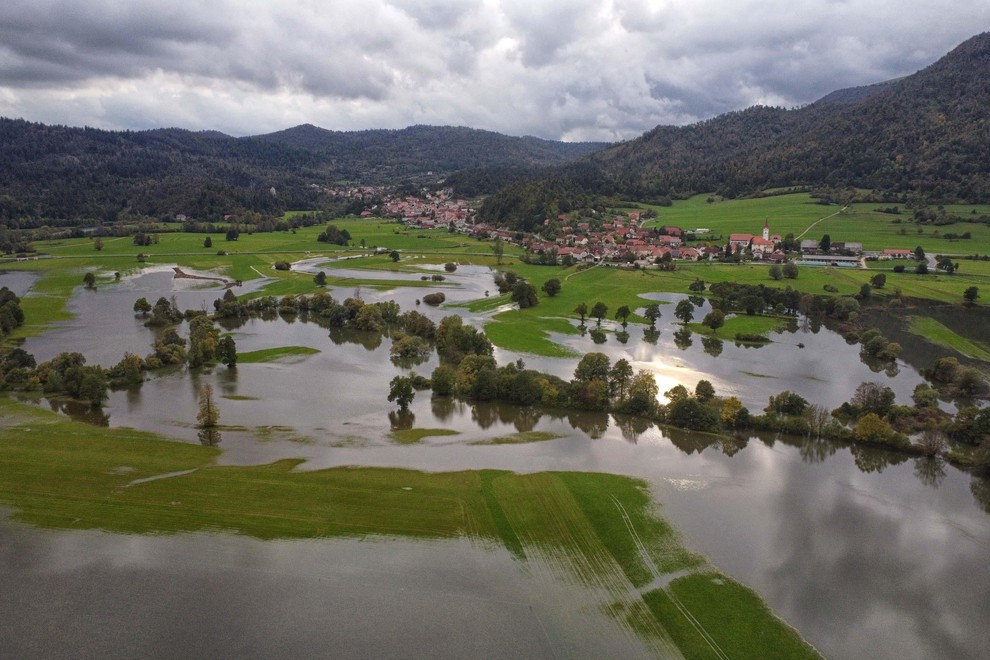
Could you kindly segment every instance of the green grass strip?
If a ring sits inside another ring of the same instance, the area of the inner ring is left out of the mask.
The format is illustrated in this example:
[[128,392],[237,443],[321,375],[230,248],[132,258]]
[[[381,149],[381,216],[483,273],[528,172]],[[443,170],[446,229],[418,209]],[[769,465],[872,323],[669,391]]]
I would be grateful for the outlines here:
[[309,355],[320,353],[320,350],[314,348],[303,346],[287,346],[256,350],[238,354],[237,360],[238,364],[249,364],[273,362],[297,358],[303,358]]
[[912,316],[909,323],[909,331],[913,334],[920,336],[937,345],[952,349],[967,357],[984,361],[990,361],[990,351],[984,344],[959,335],[938,321],[929,317]]
[[[750,589],[720,574],[714,573],[698,573],[674,580],[668,589],[651,591],[643,596],[645,601],[673,638],[684,655],[689,658],[716,658],[725,657],[757,660],[775,658],[792,659],[821,657],[795,630],[773,616],[761,599]],[[773,619],[774,623],[756,628],[750,627],[754,618],[769,621]]]

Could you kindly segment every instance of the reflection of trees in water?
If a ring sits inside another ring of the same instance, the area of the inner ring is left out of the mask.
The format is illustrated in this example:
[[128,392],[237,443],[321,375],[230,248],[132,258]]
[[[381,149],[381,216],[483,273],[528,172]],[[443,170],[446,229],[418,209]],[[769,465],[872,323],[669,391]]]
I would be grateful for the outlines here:
[[653,427],[653,423],[649,419],[642,417],[623,415],[613,415],[613,419],[619,429],[624,440],[633,444],[636,444],[639,436]]
[[141,393],[141,383],[125,388],[125,395],[127,402],[130,407],[134,408],[140,405],[142,400]]
[[628,332],[624,330],[615,332],[616,339],[621,343],[626,344],[629,340],[630,336]]
[[94,426],[105,427],[109,427],[110,416],[100,407],[93,407],[88,403],[67,399],[61,399],[49,398],[47,401],[51,410],[54,412],[68,416],[72,420],[86,423]]
[[703,351],[713,357],[717,357],[723,352],[724,342],[716,336],[706,336],[702,338]]
[[446,396],[433,396],[431,399],[431,410],[433,414],[438,420],[443,421],[449,420],[455,411],[459,411],[463,404],[461,404],[452,397]]
[[733,456],[747,446],[748,442],[748,438],[741,435],[736,435],[734,436],[723,436],[719,438],[718,444],[723,454],[730,457]]
[[719,438],[713,435],[697,433],[673,428],[665,428],[664,433],[675,447],[686,454],[700,453],[706,449],[719,443]]
[[584,411],[572,411],[567,414],[566,418],[571,427],[581,430],[593,439],[601,438],[607,430],[609,426],[609,415],[606,413],[600,413]]
[[346,343],[351,343],[360,345],[369,351],[375,351],[382,343],[382,334],[375,332],[359,331],[347,328],[342,328],[336,327],[330,329],[329,336],[332,342],[336,345],[340,345]]
[[970,484],[970,489],[979,506],[990,515],[990,477],[978,475],[974,475]]
[[533,430],[545,413],[538,406],[521,406],[497,402],[478,402],[471,405],[471,419],[483,429],[489,428],[497,422],[506,425],[511,424],[518,432],[525,432]]
[[643,333],[644,341],[651,344],[656,344],[658,340],[660,335],[660,331],[656,329],[651,327],[645,328]]
[[430,354],[422,355],[401,356],[392,354],[390,357],[390,361],[396,366],[403,369],[410,369],[426,362],[431,358]]
[[482,429],[489,429],[498,419],[497,413],[491,405],[487,404],[476,404],[471,407],[471,412],[472,420]]
[[807,463],[821,463],[836,453],[838,447],[837,443],[824,439],[807,437],[799,446],[799,453],[803,461]]
[[682,328],[674,332],[674,342],[676,347],[681,350],[685,350],[693,344],[692,337],[692,332],[686,327],[682,327]]
[[221,443],[222,439],[221,432],[214,428],[202,428],[197,433],[197,437],[200,443],[205,446],[216,447]]
[[407,409],[403,410],[392,410],[388,412],[388,417],[391,431],[407,430],[413,428],[415,420],[415,416],[412,411]]
[[810,332],[817,335],[820,331],[822,326],[822,320],[820,317],[812,315],[805,315],[800,317],[799,326],[800,329],[805,332]]
[[532,406],[520,408],[513,418],[513,423],[518,432],[523,432],[532,431],[540,420],[542,416],[537,408]]
[[860,351],[860,360],[874,373],[883,373],[892,378],[899,374],[899,367],[896,360],[884,360],[869,356]]
[[942,457],[936,456],[926,457],[915,458],[914,463],[914,474],[922,483],[936,489],[940,486],[946,475],[945,467],[946,463]]
[[749,436],[745,434],[725,435],[716,435],[671,428],[664,428],[664,434],[675,447],[686,454],[700,453],[709,448],[717,448],[722,454],[731,457],[748,446]]
[[881,472],[888,467],[892,465],[897,465],[906,462],[909,457],[908,455],[879,448],[855,444],[849,446],[856,465],[862,472]]
[[228,369],[217,370],[213,372],[215,380],[217,381],[221,395],[226,395],[228,396],[237,394],[238,377],[239,371],[235,368],[226,368]]

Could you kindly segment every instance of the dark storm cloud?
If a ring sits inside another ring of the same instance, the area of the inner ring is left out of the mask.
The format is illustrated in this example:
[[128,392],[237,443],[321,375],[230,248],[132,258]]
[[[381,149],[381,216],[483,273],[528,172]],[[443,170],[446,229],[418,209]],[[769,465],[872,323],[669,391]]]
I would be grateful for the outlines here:
[[191,50],[231,40],[235,33],[227,26],[206,14],[194,15],[176,11],[158,3],[131,3],[121,8],[120,3],[35,2],[13,0],[0,5],[0,77],[8,86],[12,81],[33,86],[84,81],[95,76],[133,76],[160,66],[181,66]]
[[983,0],[935,1],[920,5],[900,0],[785,0],[404,0],[174,0],[168,3],[146,0],[9,0],[0,5],[0,114],[51,122],[122,128],[144,128],[162,124],[217,129],[237,134],[262,132],[306,122],[341,130],[403,126],[415,123],[467,125],[510,133],[569,139],[629,139],[659,124],[684,124],[759,103],[789,107],[809,103],[836,89],[883,81],[915,72],[990,23],[990,5]]

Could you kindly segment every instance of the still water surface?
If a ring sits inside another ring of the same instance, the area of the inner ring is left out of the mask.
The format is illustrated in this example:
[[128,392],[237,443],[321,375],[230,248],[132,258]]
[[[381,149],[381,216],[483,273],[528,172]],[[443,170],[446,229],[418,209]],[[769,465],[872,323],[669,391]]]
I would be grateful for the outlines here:
[[[303,470],[342,465],[394,466],[436,471],[489,468],[519,471],[580,470],[626,474],[648,481],[665,515],[683,532],[688,546],[707,555],[727,573],[760,591],[773,609],[829,657],[982,657],[990,640],[989,499],[986,486],[960,471],[888,452],[756,437],[742,442],[660,430],[640,421],[571,411],[557,413],[497,405],[473,405],[419,395],[411,407],[412,418],[388,414],[387,381],[400,370],[389,362],[389,341],[334,333],[314,323],[252,320],[233,330],[240,352],[280,345],[308,345],[322,352],[293,362],[222,367],[195,376],[179,371],[153,378],[138,389],[113,393],[98,422],[147,429],[195,442],[196,393],[209,381],[220,397],[223,463],[251,464],[287,457],[306,457]],[[263,542],[227,536],[136,537],[32,530],[8,523],[0,525],[0,579],[4,585],[2,648],[25,651],[11,656],[96,655],[401,655],[552,657],[638,656],[649,650],[603,613],[595,594],[573,584],[539,562],[520,564],[505,552],[464,541],[423,543],[399,540]],[[718,359],[705,352],[698,338],[685,350],[675,347],[669,324],[655,346],[635,338],[599,346],[577,335],[561,338],[578,351],[601,350],[656,372],[661,389],[707,377],[721,393],[735,393],[754,409],[762,409],[768,395],[787,388],[831,407],[846,399],[862,379],[888,383],[904,402],[920,377],[903,362],[896,376],[870,372],[840,337],[824,329],[780,335],[768,348],[750,349],[726,344]],[[98,290],[99,306],[81,289],[71,302],[78,319],[24,347],[43,359],[63,350],[80,350],[93,362],[112,365],[125,350],[147,354],[153,336],[131,313],[134,298],[176,294],[182,307],[210,306],[223,290],[181,289],[190,285],[162,271]],[[460,431],[404,447],[390,441],[391,430],[411,425]],[[548,431],[559,438],[525,445],[472,444],[524,430]],[[531,366],[569,377],[577,360],[553,360],[500,352],[500,362],[521,357]],[[475,293],[490,284],[490,273],[461,273]],[[396,292],[405,310],[424,290]],[[433,358],[414,369],[426,375],[437,365]],[[388,294],[364,289],[368,301]],[[356,293],[346,288],[333,291],[338,298]]]

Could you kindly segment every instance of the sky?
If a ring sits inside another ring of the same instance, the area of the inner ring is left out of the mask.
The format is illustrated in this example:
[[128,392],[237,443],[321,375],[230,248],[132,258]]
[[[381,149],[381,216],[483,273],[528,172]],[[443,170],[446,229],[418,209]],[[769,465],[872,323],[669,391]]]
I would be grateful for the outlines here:
[[307,123],[334,130],[401,128],[414,124],[453,125],[570,141],[614,141],[634,138],[657,125],[685,125],[757,104],[791,107],[807,104],[834,90],[892,79],[923,69],[966,39],[990,28],[990,1],[978,0],[583,0],[3,0],[0,4],[0,116],[50,123],[118,130],[169,127],[218,131],[237,136],[261,134]]

